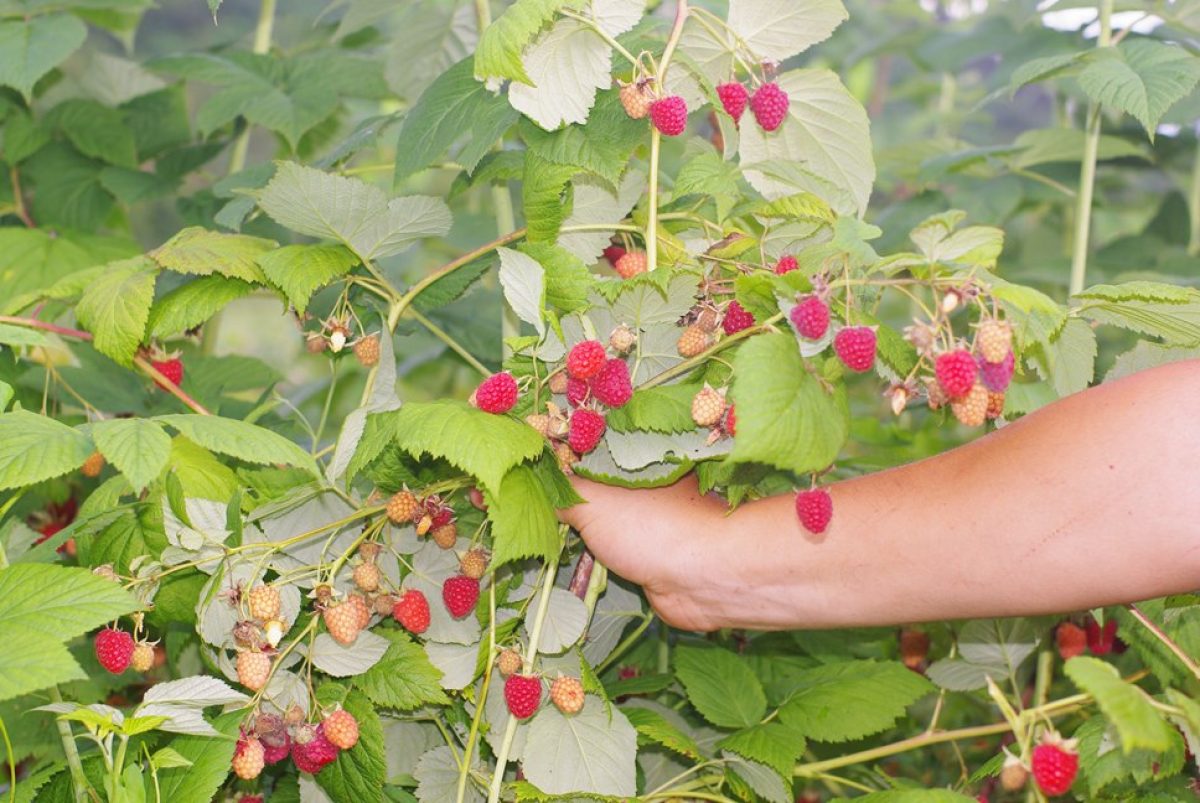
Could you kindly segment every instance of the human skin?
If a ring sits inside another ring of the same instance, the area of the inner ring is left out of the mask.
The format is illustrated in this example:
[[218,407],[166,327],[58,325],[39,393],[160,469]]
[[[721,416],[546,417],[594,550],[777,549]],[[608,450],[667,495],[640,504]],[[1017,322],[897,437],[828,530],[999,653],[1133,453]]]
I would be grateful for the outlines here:
[[699,494],[694,477],[662,489],[628,490],[577,479],[577,489],[587,502],[561,512],[564,520],[579,531],[596,558],[619,576],[642,586],[657,613],[672,626],[698,632],[730,627],[766,630],[867,626],[965,618],[1061,613],[1200,589],[1200,361],[1194,360],[1154,368],[1065,398],[973,442],[920,462],[829,485],[835,513],[826,533],[814,537],[798,523],[791,495],[746,503],[730,514],[722,500]]

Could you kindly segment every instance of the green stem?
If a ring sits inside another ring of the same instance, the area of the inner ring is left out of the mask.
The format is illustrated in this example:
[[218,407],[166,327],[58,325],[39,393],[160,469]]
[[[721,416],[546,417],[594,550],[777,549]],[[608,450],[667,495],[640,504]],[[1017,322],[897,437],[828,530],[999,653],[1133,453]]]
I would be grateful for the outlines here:
[[[56,717],[56,723],[71,776],[74,798],[77,803],[87,800],[90,785],[83,770],[81,761],[69,721]],[[48,693],[51,700],[56,703],[62,703],[63,699],[57,686],[51,686]]]
[[0,717],[0,735],[2,735],[6,753],[7,760],[10,770],[10,801],[15,801],[16,797],[16,763],[14,753],[8,732],[4,722]]
[[644,615],[642,622],[624,639],[614,649],[605,660],[595,667],[595,672],[598,676],[610,666],[632,646],[637,642],[653,620],[654,616],[651,611]]
[[1195,677],[1200,681],[1200,665],[1180,647],[1178,643],[1169,636],[1151,619],[1135,605],[1131,603],[1125,606],[1131,615],[1182,662]]
[[[1079,190],[1077,201],[1069,292],[1073,296],[1084,289],[1089,247],[1091,219],[1094,194],[1096,169],[1102,121],[1102,109],[1099,103],[1093,103],[1089,108]],[[1113,10],[1114,0],[1100,0],[1100,32],[1097,42],[1097,49],[1110,46],[1112,38],[1111,18]]]
[[723,338],[709,348],[694,357],[685,360],[672,367],[650,378],[637,387],[640,389],[652,388],[664,384],[672,379],[687,373],[717,353],[753,335],[769,330],[771,325],[782,319],[783,315],[779,313],[766,320],[761,325],[749,328]]
[[[255,30],[252,53],[259,54],[266,54],[270,50],[274,21],[276,4],[277,0],[262,0]],[[231,154],[227,173],[231,175],[242,170],[245,165],[248,149],[251,126],[247,120],[245,129],[239,134]]]
[[652,127],[651,134],[650,169],[650,177],[648,191],[648,218],[644,239],[646,244],[647,264],[647,270],[652,273],[657,267],[657,261],[658,249],[657,245],[658,211],[658,186],[661,136],[657,129]]
[[485,377],[490,376],[492,372],[451,336],[431,320],[414,308],[409,308],[408,314],[424,326],[427,330]]
[[476,701],[476,708],[464,750],[457,788],[456,803],[464,803],[467,781],[470,771],[470,764],[488,694],[495,664],[495,618],[496,608],[495,583],[491,582],[489,586],[489,659],[486,665],[483,682],[480,694]]
[[1197,131],[1197,147],[1194,161],[1189,192],[1190,232],[1188,252],[1192,256],[1200,255],[1200,131]]

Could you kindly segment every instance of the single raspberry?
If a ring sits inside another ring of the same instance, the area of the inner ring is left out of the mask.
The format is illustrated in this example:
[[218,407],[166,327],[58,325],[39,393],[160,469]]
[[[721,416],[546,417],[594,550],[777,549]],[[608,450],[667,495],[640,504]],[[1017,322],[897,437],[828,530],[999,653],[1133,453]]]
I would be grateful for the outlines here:
[[267,766],[276,764],[288,757],[291,751],[291,740],[286,731],[284,730],[280,743],[273,745],[263,741],[264,747],[264,759]]
[[818,340],[825,335],[830,323],[830,313],[829,308],[825,302],[815,295],[809,295],[789,310],[789,316],[798,333],[804,338],[812,340]]
[[1024,789],[1028,779],[1029,773],[1019,759],[1010,755],[1006,759],[999,776],[1000,785],[1005,791],[1016,792]]
[[372,610],[376,615],[383,616],[391,615],[397,598],[390,594],[385,593],[381,593],[374,596],[370,601]]
[[380,355],[380,344],[378,335],[369,335],[358,340],[353,347],[353,352],[359,363],[365,367],[373,367],[378,363]]
[[777,275],[784,275],[798,269],[799,267],[798,262],[794,256],[790,255],[785,255],[778,260],[773,269]]
[[1045,742],[1034,747],[1031,758],[1031,768],[1034,779],[1041,791],[1048,796],[1064,795],[1071,787],[1079,769],[1079,758],[1071,742],[1065,742],[1055,735],[1051,735]]
[[352,593],[348,595],[345,605],[349,604],[351,611],[355,614],[359,630],[365,629],[370,621],[371,615],[371,608],[363,595]]
[[940,386],[950,400],[961,399],[967,395],[975,384],[977,373],[976,361],[965,348],[943,353],[936,358],[935,367],[935,375]]
[[611,266],[615,267],[617,261],[628,252],[621,246],[613,244],[603,249],[603,257]]
[[373,563],[364,562],[356,566],[353,571],[352,577],[356,586],[363,591],[368,592],[373,592],[378,589],[381,576],[380,569]]
[[629,279],[636,275],[646,272],[648,261],[645,252],[639,251],[630,251],[621,256],[614,264],[615,271],[624,279]]
[[726,309],[722,322],[722,328],[727,335],[731,335],[749,328],[755,324],[754,316],[742,307],[738,301],[732,300]]
[[989,420],[1000,418],[1003,414],[1005,403],[1005,392],[988,391],[988,403],[985,417]]
[[1100,656],[1109,654],[1114,650],[1117,628],[1117,619],[1109,618],[1102,628],[1094,618],[1089,617],[1085,625],[1087,646],[1093,655]]
[[153,667],[155,655],[154,647],[150,644],[146,642],[138,642],[135,646],[130,659],[130,667],[135,671],[143,673],[148,671]]
[[94,646],[96,656],[102,666],[109,672],[113,674],[121,674],[129,667],[135,647],[134,638],[127,632],[115,629],[107,628],[96,634]]
[[688,111],[685,100],[679,96],[673,95],[664,97],[653,102],[650,107],[649,112],[652,124],[662,134],[666,136],[677,136],[683,133],[686,128]]
[[311,332],[305,335],[305,348],[308,353],[313,354],[321,354],[328,346],[328,342],[324,335],[315,332]]
[[525,422],[532,428],[544,437],[549,437],[551,421],[550,416],[546,414],[530,414],[525,417]]
[[814,534],[820,534],[824,532],[831,521],[833,510],[833,505],[831,496],[825,488],[817,488],[798,492],[795,499],[795,507],[797,515],[802,525],[810,532]]
[[774,82],[762,84],[750,98],[749,104],[757,122],[765,131],[773,131],[779,127],[786,117],[789,109],[789,99],[787,93]]
[[309,774],[315,774],[337,758],[338,748],[328,740],[324,733],[322,725],[313,726],[309,723],[298,727],[292,747],[292,755],[293,761],[298,769]]
[[717,425],[725,411],[726,403],[724,395],[718,391],[706,385],[693,397],[691,405],[691,415],[694,422],[700,427],[712,427]]
[[442,549],[451,549],[457,544],[458,534],[456,523],[452,522],[448,524],[433,528],[430,535],[433,541]]
[[261,795],[243,795],[238,798],[238,803],[264,803],[264,797]]
[[677,342],[677,349],[680,355],[687,358],[697,356],[708,348],[711,344],[711,335],[696,323],[685,327]]
[[1009,385],[1013,376],[1015,368],[1015,358],[1011,350],[1006,357],[999,363],[989,363],[981,357],[976,361],[980,377],[985,387],[990,391],[1001,392],[1005,391]]
[[929,652],[930,644],[930,637],[927,632],[910,628],[903,628],[899,637],[899,648],[901,659],[907,668],[913,671],[921,672]]
[[580,455],[574,452],[567,443],[559,442],[554,444],[554,452],[560,468],[565,474],[571,474],[573,465],[580,460]]
[[516,381],[509,372],[500,372],[489,377],[480,384],[472,396],[472,403],[482,411],[495,414],[507,413],[516,403],[518,396],[518,389]]
[[474,548],[466,552],[460,560],[460,572],[466,577],[478,580],[483,577],[487,570],[489,565],[489,556],[486,550],[479,548]]
[[443,602],[453,618],[462,619],[473,611],[478,600],[480,592],[479,580],[461,575],[457,575],[445,579],[443,586]]
[[648,80],[639,80],[626,84],[622,84],[619,93],[619,99],[628,116],[633,119],[644,119],[650,112],[652,97]]
[[570,428],[568,438],[568,444],[573,452],[580,455],[588,453],[595,449],[603,436],[606,428],[604,417],[597,412],[587,408],[579,408],[572,413],[570,420]]
[[347,600],[327,607],[323,610],[323,618],[330,635],[339,643],[345,645],[353,644],[361,628],[361,621],[359,612],[354,604]]
[[716,91],[725,112],[737,123],[744,112],[749,99],[748,92],[743,84],[736,82],[727,82],[717,85]]
[[415,517],[419,510],[419,503],[415,495],[409,491],[403,490],[393,495],[387,503],[386,510],[388,517],[392,522],[397,524],[413,522]]
[[94,478],[99,476],[105,464],[105,457],[98,451],[94,451],[83,463],[80,470],[85,477]]
[[261,652],[245,651],[238,653],[236,663],[238,679],[241,684],[252,691],[259,692],[266,684],[270,674],[272,662],[270,657],[266,654]]
[[519,653],[514,649],[509,648],[502,651],[497,659],[497,668],[502,676],[506,678],[520,672],[523,665],[523,660]]
[[560,676],[552,682],[550,690],[550,697],[555,706],[564,714],[571,715],[578,713],[583,707],[585,699],[584,689],[579,679],[567,676]]
[[258,738],[251,736],[243,736],[238,740],[231,763],[234,773],[243,780],[252,780],[260,775],[265,766],[264,747]]
[[[161,360],[150,360],[151,366],[161,374],[172,384],[176,386],[180,385],[182,381],[184,373],[184,367],[182,362],[178,357]],[[159,380],[155,378],[155,383],[161,387],[167,387]]]
[[325,716],[322,722],[323,730],[326,739],[337,748],[344,750],[352,749],[359,740],[359,726],[353,715],[343,709],[338,709]]
[[509,711],[516,719],[526,719],[535,714],[541,702],[542,686],[540,678],[534,675],[514,674],[506,678],[504,690],[505,700]]
[[266,747],[275,746],[281,744],[290,743],[286,724],[280,715],[271,713],[260,713],[254,720],[254,732],[260,739]]
[[1087,637],[1084,629],[1068,621],[1062,621],[1055,630],[1056,647],[1061,658],[1065,661],[1085,653],[1087,648]]
[[619,353],[624,354],[628,353],[637,342],[637,333],[630,327],[624,324],[621,324],[613,329],[609,338],[609,346]]
[[250,589],[246,596],[247,606],[251,618],[263,621],[277,618],[280,614],[281,608],[281,599],[278,589],[272,585],[259,585]]
[[591,389],[589,384],[586,380],[571,378],[567,382],[566,396],[569,405],[576,407],[582,404],[588,398]]
[[717,329],[720,323],[721,314],[719,308],[707,302],[703,302],[692,308],[695,316],[694,324],[707,333],[714,333]]
[[565,371],[561,370],[550,375],[548,379],[548,386],[551,393],[558,395],[563,395],[568,392],[569,380],[570,378]]
[[976,383],[965,397],[951,402],[951,408],[954,415],[963,425],[972,427],[982,425],[986,419],[988,404],[988,391],[982,384]]
[[612,358],[606,361],[598,374],[591,380],[590,389],[593,397],[602,403],[610,407],[617,408],[624,406],[631,398],[633,391],[628,366],[623,359]]
[[482,491],[477,486],[472,486],[468,492],[468,498],[473,507],[483,512],[487,512],[488,506]]
[[450,523],[454,520],[454,513],[453,508],[445,504],[437,496],[431,496],[425,502],[424,506],[426,514],[430,517],[431,525],[434,528],[442,527]]
[[568,354],[566,361],[567,374],[572,378],[582,380],[589,380],[598,375],[605,364],[607,357],[603,344],[596,340],[585,340],[574,345]]
[[877,335],[873,328],[866,326],[849,326],[841,329],[834,338],[834,348],[838,357],[849,370],[857,372],[866,372],[874,365],[877,343]]
[[976,336],[976,349],[985,361],[994,364],[1002,363],[1012,351],[1012,329],[1008,322],[995,319],[987,319],[980,324]]
[[726,433],[732,437],[736,435],[736,422],[735,405],[730,404],[726,413],[723,427]]
[[403,593],[395,603],[392,614],[398,623],[411,633],[420,634],[426,631],[430,624],[431,618],[429,603],[422,591],[411,589]]

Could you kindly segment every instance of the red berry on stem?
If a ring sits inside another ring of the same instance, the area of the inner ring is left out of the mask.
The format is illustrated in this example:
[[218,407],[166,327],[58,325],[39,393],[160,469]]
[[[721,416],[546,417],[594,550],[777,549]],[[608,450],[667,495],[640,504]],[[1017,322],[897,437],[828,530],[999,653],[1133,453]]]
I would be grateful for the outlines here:
[[590,385],[588,381],[571,377],[567,382],[566,398],[568,402],[572,407],[576,407],[583,403],[588,397],[591,391]]
[[500,372],[489,377],[479,385],[473,396],[475,406],[485,412],[496,414],[507,413],[516,403],[518,396],[518,389],[516,381],[509,372]]
[[607,355],[604,347],[598,340],[585,340],[574,345],[568,354],[566,361],[567,374],[572,378],[586,380],[592,379],[601,371],[607,359]]
[[628,366],[623,359],[608,359],[598,374],[591,382],[591,393],[600,402],[610,407],[619,408],[628,402],[633,392]]
[[102,666],[109,672],[113,674],[121,674],[129,667],[135,647],[135,643],[132,635],[124,631],[108,628],[97,633],[94,643],[95,653]]
[[806,339],[817,340],[824,336],[830,323],[830,312],[826,303],[816,296],[809,296],[791,309],[789,316],[798,333]]
[[1117,629],[1117,619],[1109,618],[1102,628],[1094,618],[1089,617],[1085,625],[1087,647],[1093,655],[1100,656],[1106,655],[1112,652],[1114,648]]
[[1086,636],[1084,630],[1073,623],[1065,620],[1057,626],[1055,633],[1056,646],[1061,658],[1065,661],[1082,654],[1086,651]]
[[799,267],[798,262],[794,256],[790,255],[785,255],[778,260],[774,268],[774,272],[778,275],[784,275],[798,269]]
[[748,93],[744,85],[738,82],[727,82],[717,86],[716,91],[725,112],[733,119],[735,123],[739,121],[746,108],[749,98]]
[[297,731],[296,737],[292,745],[292,755],[293,761],[298,769],[311,774],[315,774],[337,758],[338,748],[326,738],[323,726],[302,725]]
[[727,308],[722,323],[723,330],[726,334],[731,335],[744,330],[754,325],[755,321],[753,315],[742,307],[738,301],[733,300]]
[[1034,779],[1041,791],[1048,796],[1056,796],[1064,794],[1069,791],[1077,774],[1079,766],[1079,755],[1061,743],[1055,741],[1037,745],[1032,751],[1031,768]]
[[866,372],[873,366],[876,354],[877,338],[876,333],[873,328],[866,326],[852,326],[841,329],[834,338],[834,348],[837,355],[844,365],[852,371],[859,372]]
[[417,634],[423,633],[430,625],[431,616],[428,601],[422,591],[411,589],[403,594],[394,604],[392,613],[397,622],[408,631]]
[[682,97],[675,95],[664,97],[653,102],[650,107],[650,118],[655,128],[662,134],[666,136],[677,136],[683,133],[687,125],[687,116],[688,112],[686,103]]
[[569,425],[568,443],[571,449],[576,453],[581,455],[590,452],[597,446],[604,434],[606,426],[604,417],[594,410],[583,408],[579,408],[572,413]]
[[976,362],[968,350],[961,349],[940,354],[935,361],[935,375],[939,384],[947,396],[952,400],[964,398],[971,390],[974,385],[977,374]]
[[505,701],[511,714],[518,719],[525,719],[532,716],[537,710],[541,701],[542,687],[540,678],[532,675],[513,674],[506,679],[504,690]]
[[478,600],[480,592],[480,585],[478,580],[461,575],[457,575],[446,579],[443,585],[443,600],[447,609],[455,619],[463,618],[473,611]]
[[832,498],[824,487],[798,492],[795,501],[796,512],[801,523],[806,529],[815,534],[823,533],[831,521],[833,510]]
[[773,82],[761,85],[754,93],[749,102],[752,111],[758,124],[766,131],[773,131],[779,127],[787,116],[789,105],[788,94]]
[[[152,367],[165,377],[169,381],[177,387],[181,384],[184,373],[184,367],[182,361],[178,358],[172,358],[163,360],[151,360]],[[155,382],[161,387],[165,387],[161,381],[155,378]]]
[[621,246],[613,244],[603,249],[603,257],[614,267],[620,258],[627,253],[626,249]]

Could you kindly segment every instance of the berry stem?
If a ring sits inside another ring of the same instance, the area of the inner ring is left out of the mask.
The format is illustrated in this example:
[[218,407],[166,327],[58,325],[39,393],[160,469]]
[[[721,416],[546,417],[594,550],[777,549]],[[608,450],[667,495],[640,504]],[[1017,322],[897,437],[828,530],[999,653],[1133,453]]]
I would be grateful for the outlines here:
[[[254,54],[265,54],[269,52],[271,46],[276,4],[276,0],[262,0],[256,25],[252,49]],[[227,175],[235,174],[244,168],[248,149],[251,126],[248,121],[245,127],[234,144],[227,170]]]
[[495,582],[489,584],[489,659],[485,666],[483,682],[468,736],[464,748],[459,774],[456,797],[456,803],[464,803],[468,776],[470,772],[471,760],[488,694],[495,665],[495,615],[496,611]]
[[579,13],[564,9],[560,12],[564,16],[585,24],[611,47],[623,56],[636,69],[639,65],[639,60],[614,38],[608,34],[593,20]]
[[641,383],[637,388],[645,389],[664,384],[674,378],[685,374],[714,355],[750,336],[770,330],[771,325],[783,319],[783,313],[779,313],[765,320],[761,325],[750,327],[734,334],[723,337],[712,346],[694,357],[687,359]]
[[[59,732],[63,749],[72,779],[72,790],[76,803],[82,803],[88,799],[88,792],[92,790],[84,772],[69,720],[56,716],[56,726]],[[53,703],[62,703],[63,699],[59,689],[56,685],[49,688],[48,695]]]
[[1131,603],[1125,606],[1130,614],[1183,663],[1196,679],[1200,680],[1200,665],[1193,659],[1164,631],[1135,604]]
[[661,136],[656,127],[651,126],[650,175],[648,193],[648,217],[644,240],[646,244],[647,262],[647,272],[653,273],[657,266],[658,249],[657,245],[658,209],[658,187],[659,155],[661,140]]
[[477,359],[462,345],[430,319],[421,313],[415,308],[408,308],[408,315],[423,325],[427,330],[464,360],[484,377],[489,377],[493,373]]

